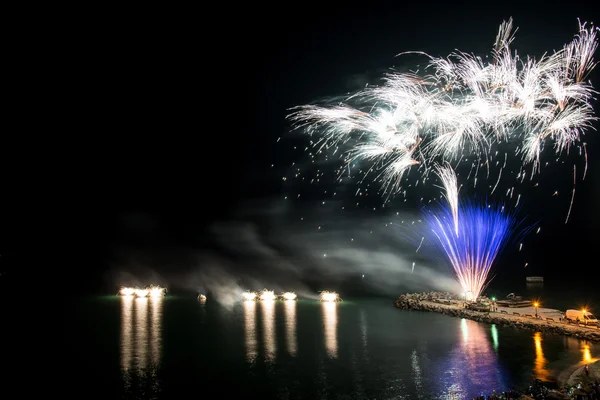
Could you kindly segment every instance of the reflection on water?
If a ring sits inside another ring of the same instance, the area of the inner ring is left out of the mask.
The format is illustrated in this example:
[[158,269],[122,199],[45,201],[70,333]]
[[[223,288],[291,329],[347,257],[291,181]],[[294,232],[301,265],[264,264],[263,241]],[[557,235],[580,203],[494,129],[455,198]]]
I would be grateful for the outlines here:
[[246,353],[247,358],[249,362],[253,362],[257,355],[257,340],[256,317],[256,301],[243,301],[244,326],[244,330]]
[[120,345],[121,353],[121,366],[123,370],[129,369],[132,364],[133,350],[133,306],[134,296],[122,296],[121,317],[121,341]]
[[148,298],[136,298],[134,301],[134,319],[135,341],[135,354],[134,359],[139,370],[144,370],[147,368],[148,356],[148,347],[149,343],[148,338]]
[[285,311],[286,327],[286,336],[287,348],[290,355],[295,356],[297,349],[296,324],[296,307],[297,301],[293,300],[288,300],[284,302]]
[[491,329],[491,334],[493,345],[494,350],[497,352],[499,345],[498,334],[498,330],[495,324],[492,324]]
[[151,313],[150,327],[151,329],[151,338],[150,336],[151,344],[150,348],[151,350],[151,362],[154,367],[158,367],[160,363],[161,349],[162,344],[161,335],[162,306],[163,297],[154,297],[150,299]]
[[325,340],[325,344],[328,354],[333,358],[337,358],[337,303],[329,302],[322,303],[323,311],[323,324],[324,328]]
[[359,313],[360,317],[360,323],[361,337],[364,350],[366,351],[367,345],[367,326],[366,315],[365,310],[361,308]]
[[589,364],[594,363],[600,359],[597,357],[592,357],[591,346],[588,341],[583,341],[582,343],[581,341],[582,360],[581,364]]
[[162,297],[154,298],[135,298],[131,296],[121,296],[121,338],[120,342],[121,358],[121,366],[123,373],[124,385],[126,390],[130,390],[134,376],[140,378],[139,384],[143,386],[144,379],[151,384],[151,388],[141,388],[144,392],[151,391],[158,392],[158,385],[159,381],[156,375],[160,363],[162,340],[161,334],[162,312]]
[[542,343],[542,337],[540,332],[535,332],[534,337],[535,352],[534,369],[534,376],[537,378],[547,383],[550,379],[550,374],[547,368],[547,361],[543,354]]
[[422,387],[423,383],[421,372],[421,367],[420,369],[418,357],[416,349],[412,352],[411,356],[412,378],[419,394],[419,398],[421,398]]
[[[123,297],[99,301],[97,307],[116,306],[121,314],[120,338],[105,321],[88,319],[92,310],[85,310],[87,321],[99,345],[86,351],[87,356],[105,370],[116,369],[123,379],[99,384],[118,395],[102,398],[157,398],[173,388],[188,387],[196,392],[221,390],[225,398],[228,389],[237,392],[254,393],[263,398],[318,398],[319,393],[329,397],[422,399],[437,398],[468,398],[495,390],[505,390],[530,386],[533,377],[554,381],[558,374],[576,365],[591,364],[600,356],[600,346],[571,337],[554,336],[425,313],[403,313],[375,301],[336,303],[321,303],[305,301],[243,302],[237,304],[235,314],[220,307],[206,307],[191,299],[180,300],[173,297],[140,299]],[[206,335],[178,335],[177,331],[189,329],[188,322],[196,323],[199,316],[205,323],[198,326]],[[120,362],[102,351],[119,346],[120,341]],[[165,335],[163,331],[168,319],[173,335]],[[175,312],[174,318],[165,319],[167,306]],[[263,354],[276,358],[277,362],[263,362]],[[221,383],[220,376],[227,376],[228,386]]]
[[263,327],[264,342],[265,354],[265,359],[274,359],[276,354],[275,310],[275,301],[271,300],[264,300],[260,302],[262,307]]
[[565,337],[565,348],[573,350],[577,350],[581,353],[581,357],[578,364],[581,365],[593,363],[599,360],[600,358],[592,356],[595,352],[594,345],[587,341],[583,340],[579,340],[573,337]]
[[462,339],[452,351],[446,365],[442,365],[447,381],[447,397],[457,396],[461,398],[465,396],[468,390],[479,388],[484,391],[494,388],[503,387],[497,356],[491,346],[486,326],[474,321],[462,319],[460,325]]

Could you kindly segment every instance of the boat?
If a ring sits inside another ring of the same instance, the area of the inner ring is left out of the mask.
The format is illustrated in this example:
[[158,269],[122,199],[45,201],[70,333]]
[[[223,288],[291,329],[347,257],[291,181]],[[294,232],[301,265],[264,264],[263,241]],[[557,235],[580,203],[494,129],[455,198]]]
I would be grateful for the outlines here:
[[542,283],[544,280],[542,276],[528,276],[530,277],[526,277],[526,282],[531,283]]
[[512,308],[521,307],[528,307],[532,306],[532,301],[527,299],[523,299],[523,297],[519,296],[514,293],[511,293],[506,296],[506,299],[496,301],[496,305],[503,307],[514,307]]

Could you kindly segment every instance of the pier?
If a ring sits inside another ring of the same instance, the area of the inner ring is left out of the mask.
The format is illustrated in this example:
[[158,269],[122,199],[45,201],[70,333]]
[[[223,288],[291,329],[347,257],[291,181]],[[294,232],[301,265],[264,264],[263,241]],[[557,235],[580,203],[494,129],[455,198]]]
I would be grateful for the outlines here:
[[494,311],[478,311],[466,309],[464,300],[453,294],[436,292],[402,294],[393,304],[398,308],[406,310],[437,312],[446,315],[474,320],[478,322],[523,328],[553,334],[571,336],[595,342],[600,342],[600,329],[598,325],[590,326],[562,321],[562,311],[546,308],[537,308],[537,318],[535,307],[522,307],[518,309],[498,306]]

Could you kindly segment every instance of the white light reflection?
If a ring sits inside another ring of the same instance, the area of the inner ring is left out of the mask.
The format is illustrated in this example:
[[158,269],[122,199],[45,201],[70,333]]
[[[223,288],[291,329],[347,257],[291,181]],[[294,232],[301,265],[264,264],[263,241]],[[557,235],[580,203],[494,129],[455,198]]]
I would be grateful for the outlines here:
[[132,367],[133,361],[133,338],[133,305],[134,297],[129,295],[130,296],[122,296],[121,301],[121,341],[120,345],[121,351],[121,366],[124,371],[128,370]]
[[149,299],[146,297],[137,297],[134,304],[135,309],[134,316],[135,338],[135,352],[134,359],[138,369],[141,372],[147,368],[148,364],[148,303]]
[[498,334],[498,330],[495,324],[492,324],[491,329],[491,334],[493,345],[494,350],[497,352],[499,345]]
[[463,337],[463,341],[465,344],[468,343],[469,336],[467,320],[463,318],[461,321],[461,332]]
[[421,370],[416,349],[412,351],[411,357],[412,379],[415,384],[419,396],[417,397],[421,398],[420,393],[422,393],[423,386]]
[[257,355],[257,340],[256,317],[256,301],[244,301],[243,303],[244,323],[246,355],[249,362],[254,361]]
[[366,354],[367,344],[367,326],[366,315],[365,310],[361,308],[359,313],[360,319],[360,327],[362,339],[363,348]]
[[333,358],[337,358],[337,303],[333,302],[323,302],[322,305],[323,309],[324,327],[325,345],[329,356]]
[[264,300],[260,302],[262,308],[263,326],[264,343],[265,355],[265,359],[273,360],[276,355],[276,348],[275,315],[275,300]]
[[[160,392],[160,383],[157,377],[157,373],[161,359],[162,336],[162,315],[163,297],[150,298],[146,297],[121,296],[121,339],[120,344],[122,375],[126,392],[134,391],[148,395],[153,395]],[[131,384],[137,376],[139,387],[133,388]]]
[[284,303],[285,310],[286,328],[286,336],[287,348],[290,355],[295,356],[297,351],[296,323],[296,306],[297,302],[294,300],[286,300]]
[[534,335],[535,354],[534,369],[534,374],[536,378],[544,382],[549,382],[550,374],[546,367],[548,363],[544,356],[542,346],[542,337],[540,332],[535,332]]
[[151,319],[150,324],[151,332],[150,341],[150,352],[152,365],[156,368],[160,363],[162,344],[161,336],[162,328],[162,304],[164,297],[160,296],[155,296],[150,299],[151,311]]

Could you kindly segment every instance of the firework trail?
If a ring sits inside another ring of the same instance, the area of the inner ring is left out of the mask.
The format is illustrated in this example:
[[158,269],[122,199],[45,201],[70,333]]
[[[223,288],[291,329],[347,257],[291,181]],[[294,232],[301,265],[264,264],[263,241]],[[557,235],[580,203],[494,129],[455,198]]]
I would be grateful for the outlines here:
[[481,205],[471,202],[458,204],[457,191],[453,190],[456,186],[456,180],[449,179],[444,183],[448,186],[447,193],[457,193],[446,205],[424,209],[424,218],[435,237],[437,243],[452,265],[459,282],[467,299],[476,300],[482,293],[489,282],[489,274],[495,260],[507,243],[518,224],[510,213],[505,212],[502,205]]
[[448,166],[444,167],[437,167],[437,173],[440,179],[442,180],[445,191],[444,196],[450,208],[453,218],[455,228],[455,232],[458,237],[459,232],[458,209],[458,190],[457,177],[454,170],[451,167]]
[[500,206],[494,205],[486,206],[473,203],[461,204],[459,211],[459,230],[460,234],[456,234],[453,219],[453,214],[450,207],[441,207],[437,209],[426,209],[424,213],[425,219],[437,239],[437,243],[451,263],[458,280],[468,299],[476,300],[482,293],[489,282],[489,274],[495,260],[506,244],[516,225],[512,216],[502,211]]
[[560,50],[537,60],[531,57],[520,57],[510,46],[514,38],[513,24],[511,20],[501,23],[489,63],[472,54],[456,51],[444,59],[421,53],[429,59],[422,76],[415,73],[390,73],[381,87],[368,87],[339,103],[329,106],[308,105],[295,108],[289,116],[295,127],[317,137],[311,144],[316,153],[342,154],[348,170],[362,161],[370,164],[366,173],[382,184],[383,191],[394,193],[401,191],[401,180],[414,165],[426,178],[434,162],[457,160],[470,157],[477,166],[485,164],[489,175],[492,148],[499,143],[517,143],[517,153],[524,165],[532,165],[532,175],[540,171],[540,156],[545,144],[552,144],[557,155],[573,146],[581,146],[580,138],[596,119],[590,102],[595,91],[585,79],[596,64],[592,58],[598,46],[597,37],[598,28],[580,22],[578,35]]

